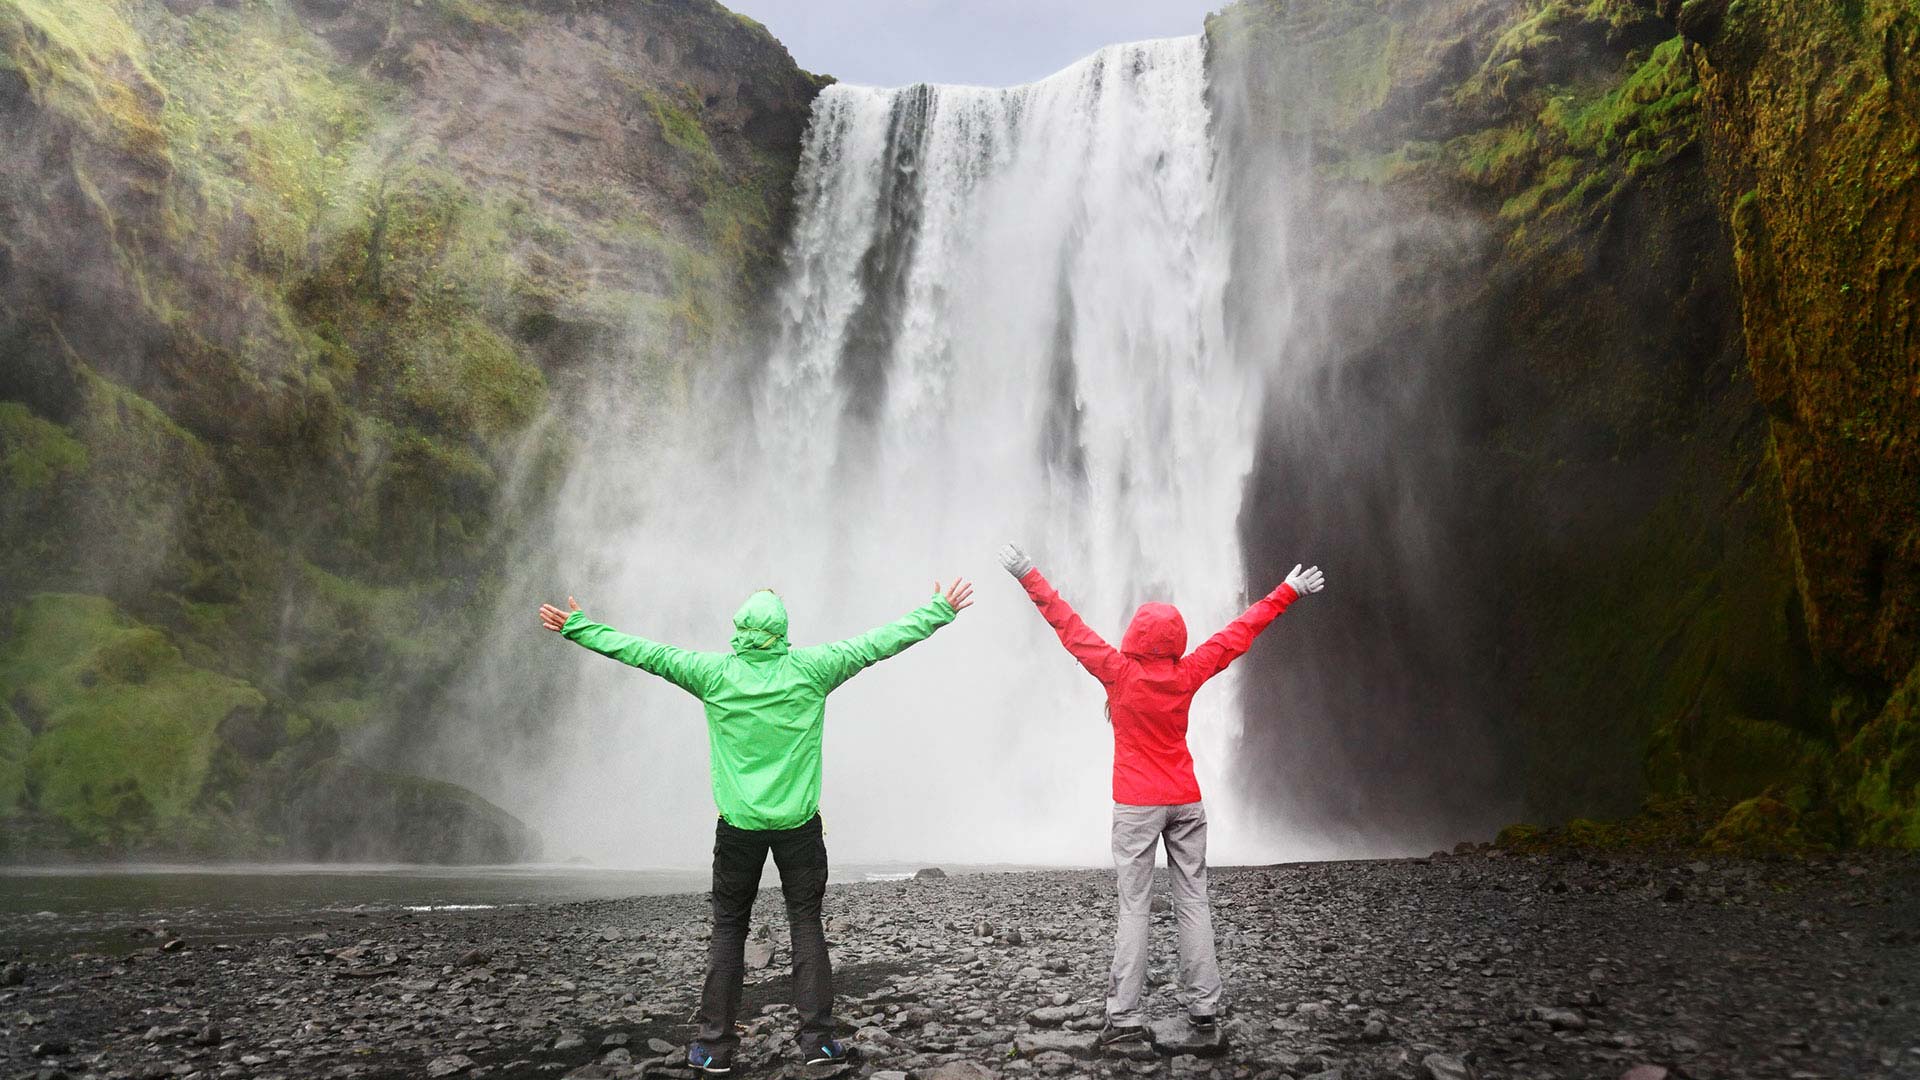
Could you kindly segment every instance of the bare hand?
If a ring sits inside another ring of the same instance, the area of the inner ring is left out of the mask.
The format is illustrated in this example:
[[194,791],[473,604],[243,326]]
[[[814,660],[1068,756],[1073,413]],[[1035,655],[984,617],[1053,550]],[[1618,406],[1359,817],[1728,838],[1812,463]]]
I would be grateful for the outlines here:
[[[944,590],[944,597],[957,613],[971,605],[972,584],[962,579],[956,579],[952,584]],[[937,580],[935,586],[936,594],[942,594],[942,587]]]
[[[539,610],[539,616],[545,629],[556,632],[560,632],[570,613],[563,611],[549,604],[542,604]],[[581,609],[573,597],[568,596],[568,605],[572,612],[579,612]]]

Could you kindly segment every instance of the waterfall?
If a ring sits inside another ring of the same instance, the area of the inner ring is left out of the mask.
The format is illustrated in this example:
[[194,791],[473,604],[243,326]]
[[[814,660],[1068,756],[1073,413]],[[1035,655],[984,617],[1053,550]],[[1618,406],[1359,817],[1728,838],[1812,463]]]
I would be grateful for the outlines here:
[[[894,618],[925,600],[935,577],[963,573],[978,580],[977,605],[931,639],[853,680],[828,702],[824,812],[837,858],[1105,862],[1112,745],[1100,688],[1065,652],[991,554],[1000,540],[1017,539],[1096,630],[1115,643],[1135,604],[1153,598],[1178,604],[1196,645],[1247,603],[1237,523],[1262,411],[1260,371],[1227,348],[1223,304],[1232,250],[1216,190],[1203,43],[1198,36],[1111,46],[1047,79],[1015,88],[830,86],[817,99],[796,184],[796,216],[768,356],[745,369],[746,389],[638,448],[603,445],[569,481],[562,530],[580,550],[578,592],[589,613],[622,629],[693,648],[725,649],[730,612],[752,588],[773,587],[788,601],[796,645],[842,637]],[[553,758],[549,790],[531,816],[568,848],[627,863],[697,861],[706,841],[706,739],[696,706],[673,688],[589,656],[557,712],[570,742]],[[1196,700],[1190,739],[1215,818],[1216,854],[1223,858],[1309,854],[1304,840],[1235,834],[1224,779],[1239,717],[1232,671]]]

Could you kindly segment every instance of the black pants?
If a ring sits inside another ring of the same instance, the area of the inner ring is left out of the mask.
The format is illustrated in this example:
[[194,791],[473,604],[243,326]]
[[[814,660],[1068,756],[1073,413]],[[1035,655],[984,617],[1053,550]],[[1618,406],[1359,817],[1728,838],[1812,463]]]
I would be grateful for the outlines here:
[[820,815],[787,830],[745,830],[717,821],[711,894],[713,923],[709,962],[699,1014],[699,1041],[710,1046],[732,1046],[738,1042],[735,1024],[740,1005],[744,972],[744,951],[753,905],[767,854],[770,850],[780,873],[791,937],[794,997],[799,1016],[799,1039],[807,1042],[832,1036],[832,972],[822,922],[822,904],[829,871]]

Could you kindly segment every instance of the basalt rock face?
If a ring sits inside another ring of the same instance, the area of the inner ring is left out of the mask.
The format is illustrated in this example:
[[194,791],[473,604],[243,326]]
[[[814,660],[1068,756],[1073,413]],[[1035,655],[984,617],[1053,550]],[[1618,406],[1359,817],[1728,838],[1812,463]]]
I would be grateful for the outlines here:
[[[1513,0],[1296,0],[1236,5],[1209,24],[1217,110],[1245,234],[1295,237],[1286,258],[1255,266],[1240,288],[1285,293],[1299,279],[1334,282],[1287,305],[1288,325],[1244,319],[1240,331],[1289,371],[1314,358],[1291,393],[1360,404],[1361,425],[1275,418],[1254,477],[1245,524],[1252,586],[1263,589],[1301,552],[1338,551],[1337,577],[1414,583],[1316,614],[1318,624],[1249,675],[1248,789],[1285,790],[1287,760],[1339,763],[1351,800],[1284,810],[1360,832],[1384,806],[1401,833],[1477,825],[1474,817],[1628,814],[1644,796],[1689,796],[1711,806],[1762,797],[1808,843],[1916,843],[1912,694],[1887,693],[1913,667],[1915,512],[1915,200],[1914,19],[1910,5]],[[1310,213],[1274,224],[1273,178],[1311,186]],[[1333,685],[1364,655],[1385,657],[1362,696]],[[1348,474],[1317,477],[1311,466],[1329,441]],[[1386,494],[1357,504],[1338,495],[1357,487]],[[1340,754],[1294,754],[1299,745],[1342,747]],[[1301,520],[1262,508],[1313,507]]]
[[[761,27],[703,0],[634,3],[296,0],[252,4],[0,1],[0,603],[0,802],[11,850],[330,851],[328,839],[285,831],[283,810],[349,774],[358,797],[449,823],[466,819],[483,842],[446,857],[512,857],[525,837],[466,794],[384,772],[343,772],[365,733],[394,725],[430,699],[488,601],[500,555],[548,497],[572,441],[555,417],[607,379],[670,395],[704,355],[750,347],[752,303],[773,267],[800,135],[818,86]],[[434,843],[398,833],[369,848],[433,858]]]

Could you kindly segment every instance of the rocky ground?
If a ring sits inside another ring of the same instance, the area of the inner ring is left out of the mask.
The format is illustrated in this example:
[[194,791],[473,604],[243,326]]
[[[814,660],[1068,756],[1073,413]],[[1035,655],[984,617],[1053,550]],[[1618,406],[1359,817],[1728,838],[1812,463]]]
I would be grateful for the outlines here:
[[[842,1016],[862,1058],[853,1069],[806,1069],[794,1061],[777,891],[763,893],[751,959],[742,1061],[748,1074],[929,1080],[1078,1076],[1264,1080],[1292,1077],[1920,1078],[1920,861],[1912,857],[1829,857],[1803,863],[1476,854],[1403,860],[1216,870],[1214,919],[1234,1010],[1218,1046],[1190,1037],[1171,992],[1171,915],[1157,915],[1153,998],[1161,1047],[1129,1058],[1096,1053],[1112,911],[1111,874],[1090,871],[1007,874],[835,886],[828,898]],[[707,936],[704,896],[665,896],[551,905],[504,913],[334,914],[291,931],[224,938],[148,927],[122,927],[113,951],[25,957],[0,968],[0,1058],[8,1075],[55,1077],[634,1077],[659,1074],[686,1037]]]

